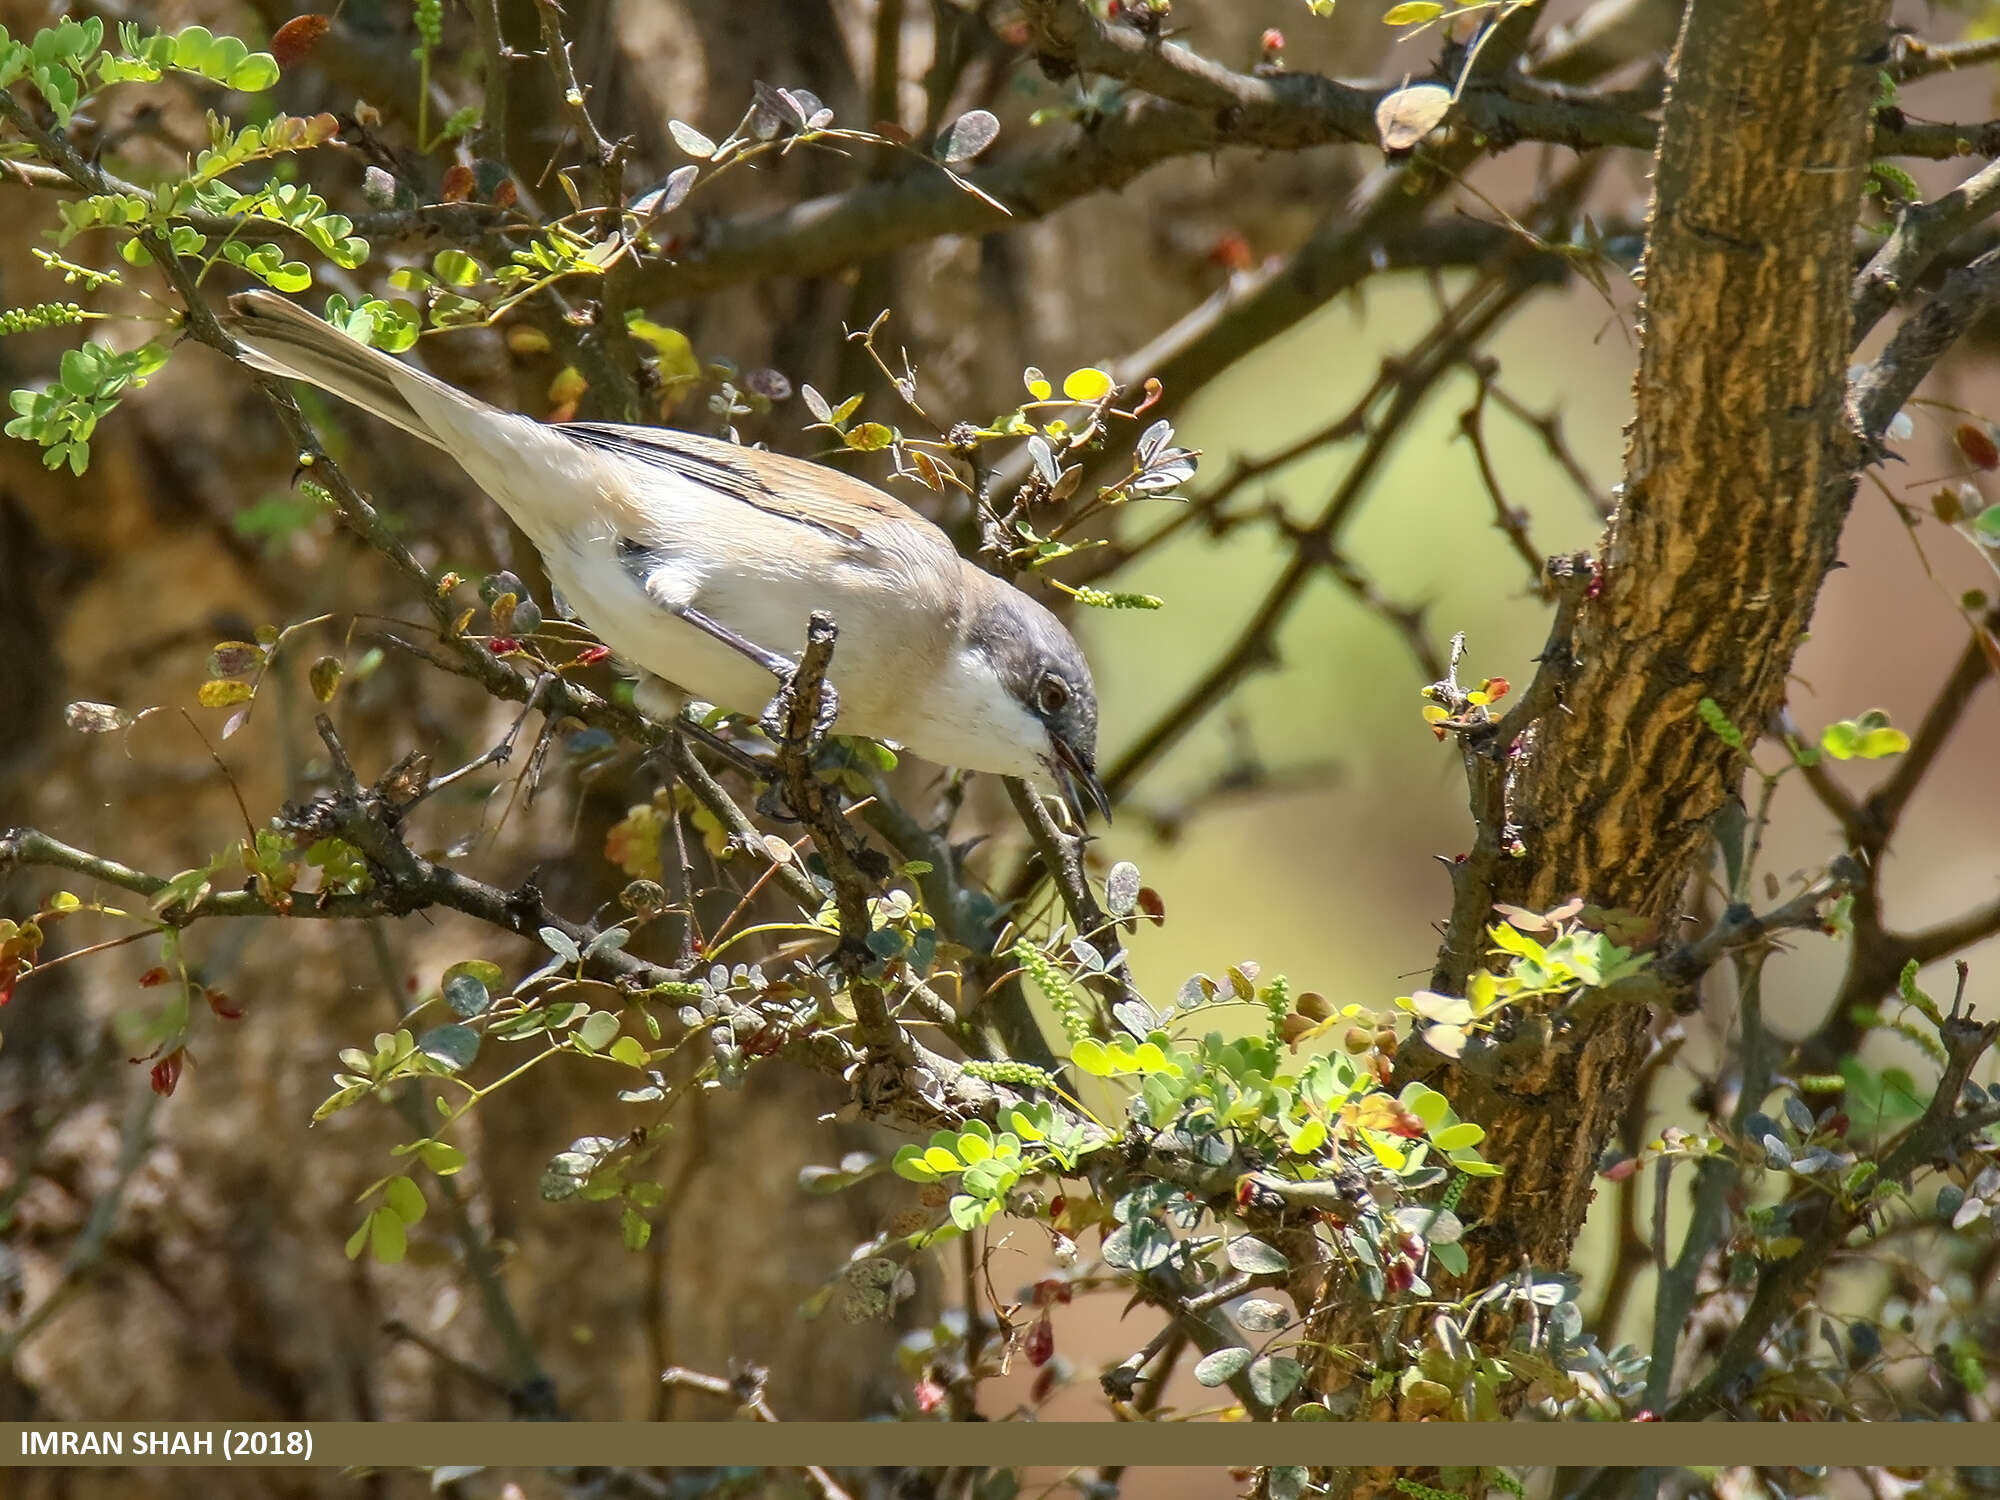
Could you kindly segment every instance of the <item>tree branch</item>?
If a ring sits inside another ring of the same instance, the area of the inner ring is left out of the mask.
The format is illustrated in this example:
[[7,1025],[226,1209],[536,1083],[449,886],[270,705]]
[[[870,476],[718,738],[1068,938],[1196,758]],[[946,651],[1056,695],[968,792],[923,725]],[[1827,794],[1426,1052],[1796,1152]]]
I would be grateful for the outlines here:
[[1852,402],[1863,438],[1878,451],[1891,422],[1935,364],[1971,326],[2000,304],[2000,249],[1994,249],[1950,273],[1936,295],[1902,323],[1877,360],[1854,382]]
[[1991,163],[1955,188],[1928,202],[1909,204],[1900,213],[1895,230],[1855,280],[1853,295],[1853,338],[1858,344],[1903,294],[1915,288],[1923,274],[1955,239],[2000,207],[2000,162]]

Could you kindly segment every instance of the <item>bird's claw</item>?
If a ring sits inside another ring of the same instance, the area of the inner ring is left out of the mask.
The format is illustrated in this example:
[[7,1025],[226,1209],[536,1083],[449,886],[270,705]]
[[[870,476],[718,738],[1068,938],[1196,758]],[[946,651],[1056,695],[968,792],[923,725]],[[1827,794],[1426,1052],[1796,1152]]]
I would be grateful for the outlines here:
[[[759,718],[760,728],[776,742],[787,739],[793,715],[796,681],[795,677],[788,677]],[[817,746],[825,737],[837,717],[839,704],[837,692],[831,683],[823,681],[820,686],[819,702],[808,732],[808,747]]]
[[764,784],[755,801],[756,810],[764,817],[774,822],[789,824],[796,824],[802,821],[793,807],[782,786],[778,781],[773,780]]

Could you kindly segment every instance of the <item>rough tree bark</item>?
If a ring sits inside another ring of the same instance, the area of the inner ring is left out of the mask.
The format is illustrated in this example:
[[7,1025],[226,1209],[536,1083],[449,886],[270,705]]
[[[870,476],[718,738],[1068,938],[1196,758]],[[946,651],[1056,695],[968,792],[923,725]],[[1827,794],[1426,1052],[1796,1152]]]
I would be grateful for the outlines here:
[[[1889,8],[1879,0],[1693,0],[1683,20],[1655,169],[1636,398],[1621,504],[1599,559],[1603,577],[1581,609],[1561,708],[1543,718],[1521,756],[1510,810],[1526,853],[1491,863],[1495,898],[1540,911],[1573,895],[1668,923],[1704,845],[1712,817],[1734,793],[1746,762],[1704,727],[1695,706],[1710,697],[1752,741],[1775,709],[1837,546],[1864,452],[1849,415],[1845,374],[1851,350],[1849,245],[1869,157],[1870,101]],[[1419,1045],[1405,1051],[1404,1068],[1449,1093],[1466,1117],[1486,1122],[1492,1151],[1508,1173],[1472,1205],[1470,1286],[1527,1263],[1564,1265],[1594,1193],[1594,1164],[1620,1114],[1648,1038],[1644,1008],[1617,1005],[1512,1069],[1491,1077],[1449,1064]],[[1448,981],[1461,984],[1482,939],[1473,931],[1439,961]]]

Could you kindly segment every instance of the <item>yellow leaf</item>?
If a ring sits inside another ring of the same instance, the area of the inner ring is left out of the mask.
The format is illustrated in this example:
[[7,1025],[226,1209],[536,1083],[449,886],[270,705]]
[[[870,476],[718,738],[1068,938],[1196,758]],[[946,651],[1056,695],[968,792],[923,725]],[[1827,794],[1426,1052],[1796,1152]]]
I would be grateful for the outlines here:
[[197,697],[199,705],[209,708],[219,708],[232,706],[249,701],[254,697],[254,687],[246,682],[215,679],[204,683],[198,691]]
[[1071,400],[1081,402],[1094,402],[1109,394],[1114,387],[1114,383],[1109,373],[1094,367],[1086,367],[1071,372],[1065,379],[1063,387],[1064,395]]
[[650,347],[656,356],[660,377],[668,384],[682,383],[699,378],[701,365],[687,336],[678,330],[643,318],[633,318],[628,321],[628,332],[635,338]]

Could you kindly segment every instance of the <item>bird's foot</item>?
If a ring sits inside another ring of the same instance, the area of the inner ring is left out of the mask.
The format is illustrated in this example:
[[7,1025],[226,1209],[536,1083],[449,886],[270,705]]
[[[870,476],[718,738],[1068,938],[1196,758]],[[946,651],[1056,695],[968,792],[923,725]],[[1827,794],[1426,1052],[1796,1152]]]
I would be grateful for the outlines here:
[[[760,728],[775,741],[783,742],[788,737],[793,720],[796,697],[796,674],[787,677],[758,720]],[[832,684],[823,681],[820,685],[819,701],[808,730],[807,748],[815,747],[823,740],[835,721],[839,707],[838,696]]]
[[763,784],[755,802],[755,808],[760,815],[774,822],[788,824],[796,824],[802,821],[787,796],[781,782],[773,779]]

